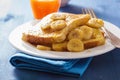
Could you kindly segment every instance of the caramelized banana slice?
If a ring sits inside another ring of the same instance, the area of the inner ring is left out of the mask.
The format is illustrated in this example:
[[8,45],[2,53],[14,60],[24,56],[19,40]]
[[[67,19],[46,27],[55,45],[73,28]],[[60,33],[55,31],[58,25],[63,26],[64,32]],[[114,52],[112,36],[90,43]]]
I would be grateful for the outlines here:
[[80,28],[83,32],[84,34],[83,39],[86,40],[91,39],[93,33],[93,29],[85,25],[83,26],[80,27]]
[[36,48],[40,50],[51,50],[51,47],[46,46],[42,45],[37,45]]
[[92,48],[98,46],[99,40],[97,39],[91,39],[89,40],[83,41],[84,44],[84,48],[87,49]]
[[53,20],[49,19],[44,22],[40,24],[40,26],[43,32],[48,33],[48,32],[52,32],[50,25],[51,24]]
[[84,41],[83,41],[85,49],[91,48],[105,44],[105,38],[101,37],[99,38],[92,39]]
[[99,40],[98,46],[105,44],[105,38],[103,37],[101,37],[96,39],[100,39]]
[[67,42],[64,42],[60,43],[53,43],[52,45],[52,49],[56,51],[66,51],[67,49]]
[[50,18],[54,20],[65,20],[66,16],[66,14],[64,13],[60,14],[62,13],[53,13],[51,17]]
[[98,28],[103,27],[104,23],[102,19],[92,18],[88,21],[87,25],[94,28]]
[[95,38],[99,38],[104,37],[103,32],[99,29],[93,29],[93,33],[92,37]]
[[79,29],[75,29],[73,30],[68,34],[68,38],[69,40],[75,38],[79,38],[81,41],[83,38],[83,31]]
[[68,51],[75,52],[83,51],[84,50],[84,46],[83,42],[79,39],[75,38],[76,39],[72,39],[68,42],[67,47]]
[[86,49],[98,46],[105,44],[105,39],[103,34],[100,29],[93,29],[93,32],[92,39],[84,41],[83,41],[85,49]]
[[51,29],[54,31],[60,30],[66,27],[66,22],[63,20],[55,20],[57,21],[53,21],[51,24]]

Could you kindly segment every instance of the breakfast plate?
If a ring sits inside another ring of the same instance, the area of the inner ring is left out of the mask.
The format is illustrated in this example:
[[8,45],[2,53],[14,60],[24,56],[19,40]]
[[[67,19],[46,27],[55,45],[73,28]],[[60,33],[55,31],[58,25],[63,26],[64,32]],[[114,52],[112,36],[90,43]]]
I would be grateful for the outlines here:
[[[104,54],[114,49],[115,48],[111,43],[109,39],[106,39],[106,43],[105,44],[101,46],[96,46],[98,47],[88,49],[81,52],[64,52],[52,51],[48,51],[38,50],[37,48],[30,44],[26,42],[25,42],[21,39],[22,35],[22,32],[28,28],[31,27],[33,27],[31,22],[27,22],[29,23],[26,23],[22,25],[19,26],[12,31],[9,36],[9,42],[17,49],[27,54],[39,57],[41,57],[53,59],[72,59],[85,58],[99,55]],[[118,27],[109,22],[105,21],[104,20],[105,26],[105,27],[112,31],[114,26],[114,28],[116,28]],[[114,33],[117,34],[118,34],[116,30]]]

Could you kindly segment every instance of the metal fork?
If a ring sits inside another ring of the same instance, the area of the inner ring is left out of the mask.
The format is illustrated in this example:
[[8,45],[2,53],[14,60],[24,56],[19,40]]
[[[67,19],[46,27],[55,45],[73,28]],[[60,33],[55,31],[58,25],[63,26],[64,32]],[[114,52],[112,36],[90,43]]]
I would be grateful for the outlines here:
[[[108,38],[109,38],[111,42],[115,47],[120,48],[120,39],[117,37],[112,33],[104,27],[102,27],[102,29],[105,33]],[[83,14],[90,14],[92,18],[97,18],[97,17],[94,12],[93,9],[89,8],[83,8],[82,10]]]

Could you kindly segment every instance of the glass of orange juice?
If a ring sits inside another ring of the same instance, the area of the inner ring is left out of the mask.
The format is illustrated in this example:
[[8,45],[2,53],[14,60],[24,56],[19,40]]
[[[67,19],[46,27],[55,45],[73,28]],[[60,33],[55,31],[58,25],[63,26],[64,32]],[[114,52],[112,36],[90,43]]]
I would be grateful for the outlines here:
[[45,16],[53,12],[57,12],[58,11],[60,7],[60,2],[62,1],[58,0],[30,0],[32,11],[35,19],[39,20],[40,19],[41,19]]

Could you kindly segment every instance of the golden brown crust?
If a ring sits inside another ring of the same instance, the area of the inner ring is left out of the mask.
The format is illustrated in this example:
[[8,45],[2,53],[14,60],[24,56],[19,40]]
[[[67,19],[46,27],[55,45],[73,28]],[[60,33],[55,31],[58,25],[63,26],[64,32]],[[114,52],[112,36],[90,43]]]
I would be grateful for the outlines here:
[[33,35],[31,35],[23,33],[22,40],[23,40],[32,44],[38,45],[39,44],[51,44],[53,42],[52,38],[48,37],[43,37],[35,35],[37,36]]

